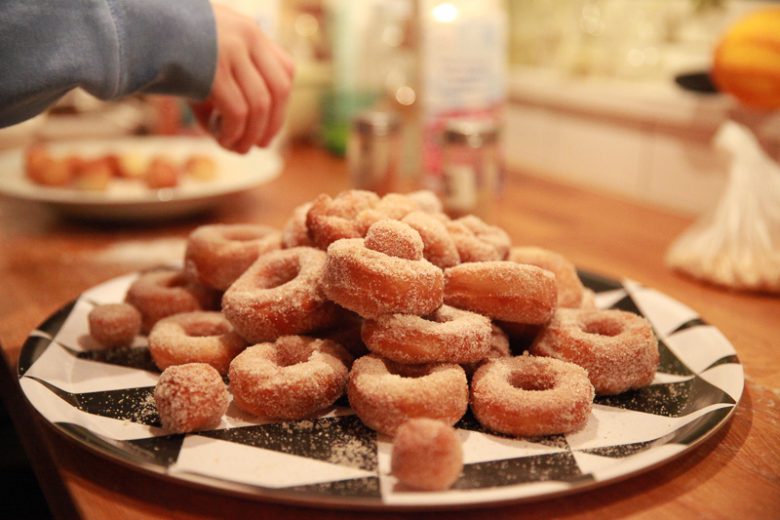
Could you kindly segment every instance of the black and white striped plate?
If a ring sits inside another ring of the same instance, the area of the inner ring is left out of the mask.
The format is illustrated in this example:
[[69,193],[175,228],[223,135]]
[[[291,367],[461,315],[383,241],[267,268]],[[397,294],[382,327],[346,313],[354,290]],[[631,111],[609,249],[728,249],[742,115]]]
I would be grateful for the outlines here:
[[345,398],[321,417],[295,422],[265,423],[245,415],[231,406],[218,429],[183,435],[172,435],[162,431],[151,394],[159,374],[150,358],[143,337],[132,348],[111,352],[90,350],[86,316],[95,304],[121,301],[135,274],[117,278],[86,291],[80,298],[59,310],[32,332],[23,347],[19,363],[19,376],[23,392],[35,408],[59,431],[84,446],[117,461],[160,476],[261,499],[333,507],[377,509],[436,509],[521,501],[569,493],[611,483],[653,468],[690,450],[726,423],[739,401],[745,376],[732,345],[719,330],[703,321],[693,310],[657,291],[628,280],[622,282],[582,272],[583,282],[595,291],[598,307],[629,310],[649,318],[658,336],[661,361],[653,384],[642,390],[611,397],[597,397],[590,420],[584,429],[573,434],[531,439],[515,439],[486,432],[469,414],[456,425],[464,448],[464,471],[451,491],[422,494],[399,489],[389,471],[390,439],[368,430],[350,410]]

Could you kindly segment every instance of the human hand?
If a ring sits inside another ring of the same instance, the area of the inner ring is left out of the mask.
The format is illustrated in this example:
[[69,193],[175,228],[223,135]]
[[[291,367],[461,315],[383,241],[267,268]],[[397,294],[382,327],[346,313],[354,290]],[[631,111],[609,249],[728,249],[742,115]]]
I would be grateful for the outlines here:
[[193,112],[202,126],[212,133],[222,147],[240,153],[247,153],[253,145],[267,146],[282,125],[295,67],[290,57],[277,45],[264,34],[253,20],[221,5],[213,5],[214,15],[216,20],[218,53],[216,71],[209,96],[203,101],[192,105]]

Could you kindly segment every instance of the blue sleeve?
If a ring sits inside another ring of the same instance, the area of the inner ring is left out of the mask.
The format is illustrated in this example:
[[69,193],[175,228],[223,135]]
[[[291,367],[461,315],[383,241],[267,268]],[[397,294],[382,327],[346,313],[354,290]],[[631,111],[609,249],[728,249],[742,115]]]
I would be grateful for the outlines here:
[[0,4],[0,127],[11,125],[38,114],[71,89],[79,87],[104,100],[119,98],[135,92],[170,94],[200,99],[208,95],[215,72],[217,56],[215,23],[210,3],[204,0],[3,0]]

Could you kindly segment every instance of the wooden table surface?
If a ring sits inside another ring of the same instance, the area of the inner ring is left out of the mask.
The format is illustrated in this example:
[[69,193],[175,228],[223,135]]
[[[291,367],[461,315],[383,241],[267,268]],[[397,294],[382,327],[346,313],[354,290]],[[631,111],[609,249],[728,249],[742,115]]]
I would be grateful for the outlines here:
[[[709,518],[777,518],[780,507],[780,298],[763,295],[735,293],[700,284],[668,271],[662,257],[672,240],[689,225],[691,220],[606,195],[580,190],[512,172],[502,200],[497,204],[493,222],[507,229],[516,244],[535,244],[561,252],[582,268],[616,277],[628,277],[659,290],[697,310],[706,321],[718,327],[735,346],[746,373],[746,388],[732,421],[701,445],[673,462],[622,482],[561,498],[494,508],[459,511],[457,517],[478,519],[570,517]],[[285,171],[279,178],[206,216],[154,226],[94,225],[63,220],[42,207],[0,198],[0,278],[4,292],[0,301],[0,338],[8,364],[13,370],[27,334],[53,312],[86,289],[115,276],[158,263],[153,251],[186,236],[195,226],[213,222],[257,222],[281,227],[294,207],[321,192],[334,193],[349,186],[345,163],[313,148],[295,148],[287,152]],[[364,518],[366,513],[317,510],[248,500],[165,481],[104,459],[55,433],[21,397],[13,375],[0,375],[4,395],[24,438],[52,507],[58,516],[103,519],[246,517],[292,519],[315,518]],[[138,258],[132,257],[140,242],[151,243]],[[402,513],[376,513],[377,518],[402,518]],[[447,519],[452,513],[430,513]]]

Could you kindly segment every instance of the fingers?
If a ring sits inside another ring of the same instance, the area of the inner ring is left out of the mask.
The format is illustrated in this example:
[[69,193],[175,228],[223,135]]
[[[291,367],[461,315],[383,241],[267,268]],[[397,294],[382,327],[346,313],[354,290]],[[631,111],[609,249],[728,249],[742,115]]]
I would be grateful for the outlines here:
[[275,112],[276,98],[270,93],[266,82],[258,73],[249,56],[235,65],[233,73],[241,90],[247,106],[246,120],[243,134],[235,144],[234,150],[240,153],[245,153],[259,140],[266,134],[270,116]]
[[267,146],[282,126],[292,83],[292,61],[287,58],[287,63],[279,59],[280,53],[285,54],[282,50],[273,51],[279,48],[272,42],[263,37],[267,45],[255,46],[252,55],[254,64],[262,75],[271,99],[270,110],[267,116],[267,123],[264,133],[257,135],[253,142],[261,146]]
[[239,15],[227,8],[215,5],[214,10],[217,23],[218,47],[218,63],[211,91],[205,103],[192,106],[200,124],[208,129],[209,120],[213,113],[219,114],[221,123],[218,134],[214,136],[222,147],[245,154],[254,144],[266,146],[282,126],[294,72],[294,63],[284,51],[264,35],[252,20]]

